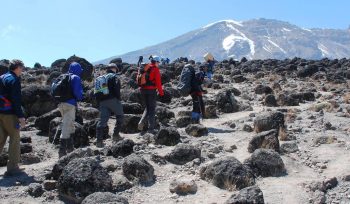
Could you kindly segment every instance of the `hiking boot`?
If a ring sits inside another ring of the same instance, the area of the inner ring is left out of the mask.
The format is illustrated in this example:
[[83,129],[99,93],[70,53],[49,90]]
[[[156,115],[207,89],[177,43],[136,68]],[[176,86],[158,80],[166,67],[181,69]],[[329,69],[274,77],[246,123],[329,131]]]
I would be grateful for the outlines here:
[[113,141],[113,142],[117,142],[121,140],[123,140],[123,139],[120,135],[119,133],[114,133],[112,137]]
[[103,148],[104,147],[103,140],[97,140],[96,143],[96,147],[101,148]]
[[67,140],[69,139],[61,139],[60,142],[59,150],[58,155],[59,153],[59,158],[60,158],[66,155],[67,153]]
[[7,170],[4,174],[5,177],[17,176],[24,173],[24,168],[21,168],[17,167],[17,168],[9,170]]

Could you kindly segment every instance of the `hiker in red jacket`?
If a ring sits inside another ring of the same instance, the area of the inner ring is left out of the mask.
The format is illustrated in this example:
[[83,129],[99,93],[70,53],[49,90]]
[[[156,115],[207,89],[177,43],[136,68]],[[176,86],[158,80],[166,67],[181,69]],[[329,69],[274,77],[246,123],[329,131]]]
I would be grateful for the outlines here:
[[159,56],[152,56],[151,63],[147,65],[143,68],[142,73],[139,73],[139,77],[138,81],[143,99],[146,106],[142,117],[138,125],[138,129],[141,131],[143,130],[145,125],[148,123],[148,132],[154,134],[156,133],[155,128],[155,114],[157,94],[157,89],[160,97],[162,97],[164,94],[161,81],[161,76],[160,71],[158,67],[161,60]]

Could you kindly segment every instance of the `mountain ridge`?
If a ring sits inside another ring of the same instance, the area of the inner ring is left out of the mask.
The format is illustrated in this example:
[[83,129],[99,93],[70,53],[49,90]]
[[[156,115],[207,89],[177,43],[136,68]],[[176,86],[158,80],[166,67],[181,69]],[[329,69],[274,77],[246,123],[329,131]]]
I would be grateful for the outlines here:
[[94,64],[102,63],[106,65],[112,58],[120,57],[126,62],[133,63],[137,62],[139,56],[159,55],[164,57],[168,57],[173,60],[179,57],[189,57],[187,58],[201,61],[203,56],[206,52],[210,52],[219,60],[230,58],[239,59],[245,57],[249,59],[266,59],[271,58],[280,59],[298,57],[309,59],[334,58],[342,58],[350,56],[350,29],[312,28],[310,29],[299,27],[288,22],[271,19],[260,18],[245,21],[225,20],[221,20],[183,34],[179,36],[164,42],[120,55],[111,57],[99,61]]

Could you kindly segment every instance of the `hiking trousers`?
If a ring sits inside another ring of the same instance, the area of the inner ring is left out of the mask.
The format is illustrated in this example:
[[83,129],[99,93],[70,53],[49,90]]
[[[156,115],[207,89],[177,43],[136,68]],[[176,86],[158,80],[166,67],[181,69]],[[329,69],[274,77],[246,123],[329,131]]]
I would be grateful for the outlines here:
[[148,130],[150,131],[154,130],[155,126],[155,122],[156,106],[156,99],[157,95],[156,90],[147,90],[141,89],[141,92],[143,100],[146,106],[141,119],[139,123],[142,124],[146,124],[148,121]]
[[205,113],[205,107],[204,103],[203,98],[201,95],[193,94],[191,94],[193,104],[193,108],[192,112],[199,113],[201,113],[203,117]]
[[14,170],[18,168],[18,164],[20,161],[20,127],[18,118],[16,115],[4,114],[0,114],[0,154],[1,154],[5,145],[8,136],[10,137],[9,144],[9,149],[8,153],[9,155],[9,159],[7,165],[7,171],[9,171]]
[[118,99],[114,98],[110,99],[104,100],[99,103],[99,109],[100,113],[98,122],[96,127],[97,131],[96,139],[98,140],[102,140],[103,138],[103,129],[109,124],[107,124],[110,117],[113,112],[116,116],[116,123],[114,129],[113,135],[119,134],[121,130],[123,122],[124,115],[123,112],[123,108],[121,103]]
[[73,134],[75,132],[75,128],[74,124],[75,120],[76,107],[75,106],[68,103],[63,103],[65,102],[58,104],[58,108],[62,116],[62,123],[61,127],[62,131],[60,137],[60,139],[69,139],[72,133]]

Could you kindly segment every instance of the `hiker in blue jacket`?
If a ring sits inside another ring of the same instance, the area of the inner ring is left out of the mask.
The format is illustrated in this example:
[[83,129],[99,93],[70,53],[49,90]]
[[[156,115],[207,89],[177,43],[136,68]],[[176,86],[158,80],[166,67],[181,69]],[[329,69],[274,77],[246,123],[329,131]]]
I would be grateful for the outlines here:
[[59,157],[61,157],[74,150],[73,141],[71,135],[75,133],[75,126],[74,126],[76,110],[77,106],[77,102],[83,100],[83,91],[80,77],[83,70],[80,64],[76,62],[72,62],[69,67],[70,81],[70,86],[71,90],[66,90],[71,92],[71,98],[64,102],[58,104],[58,108],[62,116],[62,131],[60,136],[60,140]]

